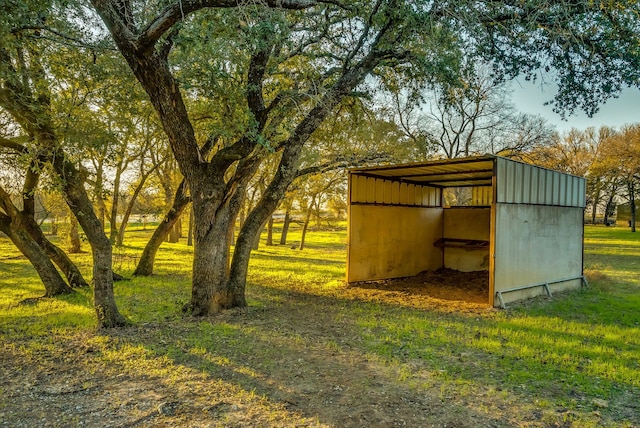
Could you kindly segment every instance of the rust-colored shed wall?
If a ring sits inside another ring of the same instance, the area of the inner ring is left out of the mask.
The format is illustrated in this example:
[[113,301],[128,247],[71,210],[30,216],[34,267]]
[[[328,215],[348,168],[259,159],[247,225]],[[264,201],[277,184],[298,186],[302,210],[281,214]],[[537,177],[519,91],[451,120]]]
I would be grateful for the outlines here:
[[[490,218],[491,210],[489,207],[483,208],[473,208],[466,207],[462,208],[449,208],[444,210],[444,238],[449,238],[490,241]],[[489,245],[484,249],[444,248],[444,267],[464,272],[480,271],[489,269]]]
[[401,207],[366,205],[353,205],[350,209],[350,214],[347,281],[352,282],[413,276],[423,271],[436,269],[442,266],[442,253],[440,249],[433,246],[433,242],[442,236],[442,208]]

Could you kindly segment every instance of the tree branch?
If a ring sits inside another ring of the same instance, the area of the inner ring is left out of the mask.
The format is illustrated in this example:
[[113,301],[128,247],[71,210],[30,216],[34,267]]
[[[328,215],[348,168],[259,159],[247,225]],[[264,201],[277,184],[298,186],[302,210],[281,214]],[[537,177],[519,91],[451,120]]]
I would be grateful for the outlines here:
[[[237,7],[243,3],[237,0],[181,0],[167,7],[143,29],[136,41],[137,50],[142,53],[150,50],[163,35],[176,24],[184,19],[193,12],[206,8],[232,8]],[[261,3],[268,7],[285,9],[300,10],[314,6],[320,3],[338,3],[336,2],[307,0],[263,0]]]
[[377,154],[370,154],[366,156],[359,157],[355,156],[338,156],[331,160],[321,164],[300,169],[297,171],[296,178],[308,175],[313,175],[323,173],[342,168],[350,168],[362,166],[366,164],[371,164],[375,163],[388,162],[392,160],[391,156],[385,153],[381,153]]

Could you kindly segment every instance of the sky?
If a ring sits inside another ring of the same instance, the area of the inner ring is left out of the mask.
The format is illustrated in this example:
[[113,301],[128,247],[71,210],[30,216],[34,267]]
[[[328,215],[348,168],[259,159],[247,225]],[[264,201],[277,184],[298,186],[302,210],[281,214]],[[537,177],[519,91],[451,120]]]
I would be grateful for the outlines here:
[[540,83],[533,84],[525,81],[512,82],[513,94],[513,101],[517,109],[523,112],[537,114],[548,120],[561,133],[568,131],[572,128],[583,130],[589,127],[599,128],[603,126],[618,128],[625,124],[640,123],[640,89],[625,89],[618,99],[611,99],[605,104],[601,106],[599,112],[591,118],[582,113],[567,117],[566,121],[562,120],[559,115],[553,112],[551,106],[545,106],[544,102],[552,99],[554,94],[554,87],[550,84],[540,89]]

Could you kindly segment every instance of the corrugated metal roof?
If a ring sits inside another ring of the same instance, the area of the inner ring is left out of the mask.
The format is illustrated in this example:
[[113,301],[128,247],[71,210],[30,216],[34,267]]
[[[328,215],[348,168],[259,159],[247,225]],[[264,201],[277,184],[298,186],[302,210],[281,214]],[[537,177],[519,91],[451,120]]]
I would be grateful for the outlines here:
[[401,182],[439,187],[484,186],[492,185],[493,168],[496,156],[480,156],[461,159],[451,159],[409,164],[350,169],[351,173],[364,176],[384,179]]

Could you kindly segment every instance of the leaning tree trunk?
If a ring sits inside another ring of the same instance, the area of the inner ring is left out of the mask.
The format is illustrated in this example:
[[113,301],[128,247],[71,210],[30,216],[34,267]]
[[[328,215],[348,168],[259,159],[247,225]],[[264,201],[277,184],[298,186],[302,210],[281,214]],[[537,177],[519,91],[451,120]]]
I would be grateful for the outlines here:
[[133,274],[135,276],[149,276],[153,274],[154,263],[157,252],[161,245],[165,240],[184,210],[191,200],[186,193],[186,181],[183,179],[176,191],[172,207],[165,216],[163,220],[156,229],[144,249],[137,266]]
[[8,236],[14,244],[29,261],[33,266],[43,283],[45,288],[45,297],[51,297],[74,291],[66,284],[45,252],[31,236],[24,226],[13,220],[8,216],[0,213],[0,230]]
[[120,313],[117,307],[113,290],[112,251],[111,243],[104,232],[102,225],[93,208],[92,204],[84,187],[84,182],[79,173],[71,163],[65,159],[63,153],[57,153],[53,160],[54,169],[63,181],[65,197],[70,208],[76,217],[87,237],[92,249],[93,261],[94,305],[99,327],[104,328],[112,328],[126,325],[127,321]]
[[49,241],[45,236],[41,229],[33,218],[29,217],[23,219],[26,228],[33,239],[44,251],[51,261],[57,265],[66,277],[68,282],[71,287],[88,287],[88,284],[75,264],[71,260],[64,251]]
[[232,259],[228,283],[228,288],[233,297],[234,301],[246,303],[245,291],[248,268],[253,241],[263,228],[265,223],[277,207],[285,194],[286,190],[296,177],[298,161],[301,153],[302,141],[285,147],[276,174],[258,202],[248,215],[238,235]]
[[305,243],[306,235],[310,221],[311,215],[311,209],[310,207],[307,211],[307,212],[303,226],[301,237],[301,239],[298,250],[303,250],[304,248]]
[[306,235],[310,221],[312,212],[316,203],[317,194],[314,194],[309,204],[303,226],[300,244],[299,245],[299,250],[303,250],[305,243]]

